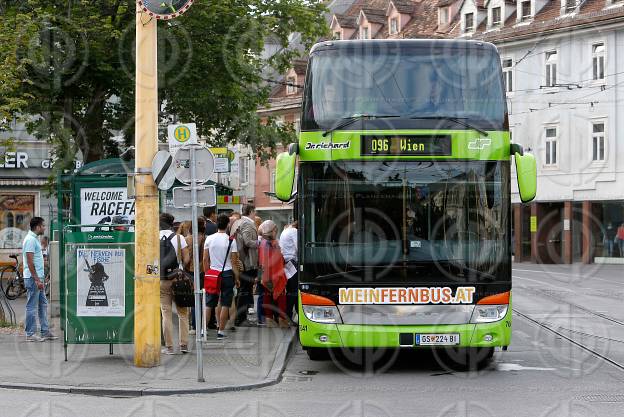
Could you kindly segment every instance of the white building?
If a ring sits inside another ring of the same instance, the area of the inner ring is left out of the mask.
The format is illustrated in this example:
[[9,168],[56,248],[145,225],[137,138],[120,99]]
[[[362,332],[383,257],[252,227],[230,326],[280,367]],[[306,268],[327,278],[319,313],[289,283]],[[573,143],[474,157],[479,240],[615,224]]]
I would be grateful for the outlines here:
[[[531,149],[538,161],[538,193],[535,202],[529,206],[514,204],[515,260],[531,260],[535,262],[558,263],[605,261],[604,256],[615,262],[623,261],[624,241],[618,246],[617,230],[624,220],[624,0],[528,0],[520,1],[498,0],[483,1],[465,0],[459,10],[453,36],[471,39],[482,39],[496,44],[501,54],[513,140]],[[520,203],[516,193],[513,202]]]

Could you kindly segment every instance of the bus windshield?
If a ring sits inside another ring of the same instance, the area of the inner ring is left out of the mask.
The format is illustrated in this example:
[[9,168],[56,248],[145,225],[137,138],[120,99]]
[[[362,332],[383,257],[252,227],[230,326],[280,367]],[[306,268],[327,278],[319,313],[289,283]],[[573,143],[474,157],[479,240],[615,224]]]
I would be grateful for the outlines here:
[[[307,78],[301,130],[327,130],[337,125],[342,119],[362,115],[390,115],[394,117],[390,123],[407,128],[420,127],[424,123],[413,117],[434,118],[455,118],[466,119],[482,128],[500,130],[504,123],[506,107],[498,55],[494,48],[462,47],[461,45],[442,43],[435,47],[398,42],[392,44],[369,42],[321,50],[312,54]],[[439,123],[431,126],[441,128]]]
[[313,163],[301,165],[302,175],[306,182],[302,197],[304,246],[303,250],[304,280],[334,282],[370,281],[391,283],[422,282],[491,282],[510,279],[505,274],[511,260],[507,238],[509,231],[509,162],[500,161],[337,161],[330,163]]

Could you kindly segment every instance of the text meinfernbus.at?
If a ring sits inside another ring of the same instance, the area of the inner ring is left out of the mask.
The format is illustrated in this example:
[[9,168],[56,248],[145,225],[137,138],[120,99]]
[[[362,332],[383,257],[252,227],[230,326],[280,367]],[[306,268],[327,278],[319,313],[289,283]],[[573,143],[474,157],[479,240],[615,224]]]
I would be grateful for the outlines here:
[[380,41],[342,41],[319,43],[311,50],[305,86],[299,142],[278,157],[275,189],[278,199],[296,202],[299,224],[300,342],[314,360],[328,349],[381,348],[429,348],[462,349],[487,361],[497,347],[507,348],[511,341],[511,160],[515,161],[519,193],[523,203],[533,200],[536,190],[535,159],[510,141],[507,110],[499,56],[495,47],[487,43],[459,41],[388,40]]

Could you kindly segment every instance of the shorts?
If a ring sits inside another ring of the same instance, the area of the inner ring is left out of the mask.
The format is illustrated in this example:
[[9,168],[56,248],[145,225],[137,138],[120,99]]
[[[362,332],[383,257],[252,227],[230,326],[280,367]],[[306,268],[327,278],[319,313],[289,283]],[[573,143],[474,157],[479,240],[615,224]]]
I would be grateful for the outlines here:
[[220,302],[222,306],[230,306],[232,302],[234,295],[234,276],[232,270],[226,271],[222,274],[221,283],[221,290],[219,295],[215,294],[206,294],[206,306],[212,308],[216,307],[219,302]]

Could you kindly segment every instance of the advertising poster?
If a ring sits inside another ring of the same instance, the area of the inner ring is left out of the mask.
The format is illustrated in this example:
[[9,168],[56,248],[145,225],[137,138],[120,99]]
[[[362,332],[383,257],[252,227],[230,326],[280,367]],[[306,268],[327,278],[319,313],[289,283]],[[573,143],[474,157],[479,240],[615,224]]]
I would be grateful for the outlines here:
[[116,224],[134,224],[135,214],[135,202],[127,197],[127,189],[123,187],[118,187],[114,188],[83,188],[80,190],[81,212],[81,224],[96,225],[102,225],[102,227],[90,228],[83,228],[83,231],[110,231],[105,225]]
[[125,249],[77,249],[77,316],[116,317],[125,317]]

